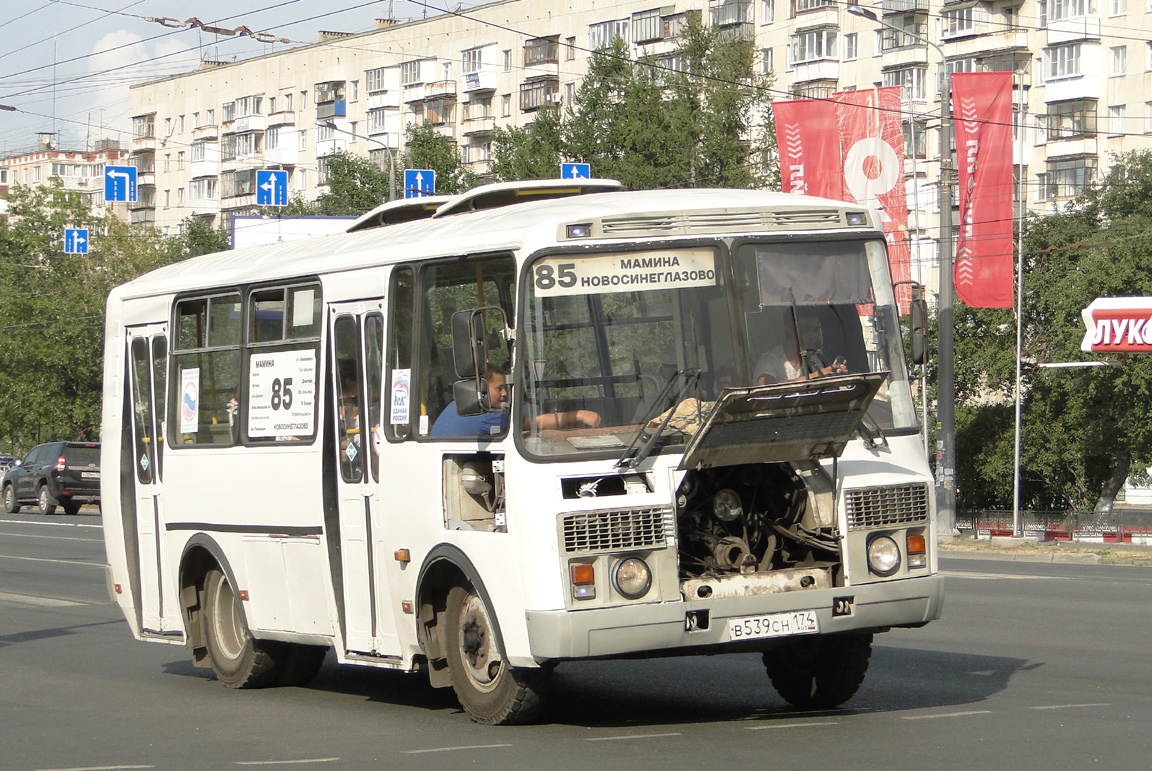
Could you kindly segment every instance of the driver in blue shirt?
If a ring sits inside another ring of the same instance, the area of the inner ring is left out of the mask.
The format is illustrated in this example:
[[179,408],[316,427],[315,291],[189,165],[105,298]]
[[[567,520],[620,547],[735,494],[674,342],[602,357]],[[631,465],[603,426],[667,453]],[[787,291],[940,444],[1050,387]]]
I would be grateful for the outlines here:
[[[458,437],[491,436],[503,434],[508,428],[510,416],[510,389],[503,369],[495,365],[490,365],[485,374],[488,384],[490,403],[499,408],[499,412],[487,412],[471,416],[462,416],[457,412],[455,402],[450,402],[436,420],[429,435],[433,437]],[[535,421],[537,430],[600,426],[600,414],[590,410],[577,410],[569,412],[544,413],[536,417]]]

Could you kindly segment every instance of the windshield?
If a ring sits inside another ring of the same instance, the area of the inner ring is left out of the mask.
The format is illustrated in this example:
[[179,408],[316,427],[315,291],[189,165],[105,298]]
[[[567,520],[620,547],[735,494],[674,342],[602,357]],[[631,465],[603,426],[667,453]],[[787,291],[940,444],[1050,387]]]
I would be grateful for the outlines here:
[[[550,256],[532,263],[522,330],[518,337],[524,379],[515,390],[527,452],[544,457],[587,452],[622,454],[642,431],[662,425],[654,449],[683,446],[724,389],[832,374],[876,372],[892,373],[867,414],[883,429],[916,428],[916,419],[905,373],[896,314],[882,242],[745,243],[736,250],[737,292],[726,288],[719,247],[690,247],[652,251]],[[731,299],[739,297],[740,313],[732,314]],[[744,327],[733,331],[734,314]]]

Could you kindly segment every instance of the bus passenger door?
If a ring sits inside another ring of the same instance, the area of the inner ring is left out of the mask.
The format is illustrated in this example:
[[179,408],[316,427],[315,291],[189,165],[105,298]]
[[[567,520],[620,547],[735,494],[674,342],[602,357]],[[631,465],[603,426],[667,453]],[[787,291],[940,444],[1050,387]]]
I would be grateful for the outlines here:
[[385,567],[388,561],[379,548],[383,538],[379,492],[379,428],[381,420],[383,321],[383,300],[375,300],[331,305],[331,385],[336,396],[334,418],[337,486],[340,517],[341,561],[345,646],[350,651],[383,655],[397,655],[398,644]]
[[165,568],[162,550],[163,523],[161,487],[165,433],[165,404],[168,349],[166,323],[128,329],[129,363],[131,379],[133,462],[135,473],[135,505],[138,559],[140,574],[140,603],[142,628],[148,631],[161,632],[178,629],[180,622],[178,608],[165,608],[164,593],[172,588],[164,586]]

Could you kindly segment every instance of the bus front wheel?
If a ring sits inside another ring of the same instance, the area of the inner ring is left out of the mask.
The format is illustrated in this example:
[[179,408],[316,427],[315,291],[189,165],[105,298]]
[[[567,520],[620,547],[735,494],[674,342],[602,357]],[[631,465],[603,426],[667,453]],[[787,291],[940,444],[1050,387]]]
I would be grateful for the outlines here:
[[488,608],[472,587],[457,585],[449,591],[446,606],[446,651],[453,688],[461,705],[472,720],[480,724],[503,725],[528,722],[538,714],[543,704],[548,674],[546,670],[512,668],[504,659]]
[[275,653],[278,649],[275,643],[268,644],[250,637],[239,600],[225,575],[221,570],[215,568],[209,571],[205,581],[205,597],[203,605],[205,639],[212,668],[220,682],[231,688],[256,688],[274,684],[278,669]]
[[862,683],[868,668],[873,637],[871,633],[796,638],[763,654],[763,661],[772,684],[781,697],[798,709],[828,709],[841,705],[854,695]]

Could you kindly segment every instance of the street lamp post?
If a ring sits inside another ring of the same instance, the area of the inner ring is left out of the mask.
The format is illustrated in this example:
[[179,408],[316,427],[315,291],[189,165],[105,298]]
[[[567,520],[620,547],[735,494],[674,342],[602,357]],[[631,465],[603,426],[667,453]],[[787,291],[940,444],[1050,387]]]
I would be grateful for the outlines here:
[[363,139],[370,142],[375,142],[388,152],[389,172],[389,200],[395,200],[397,196],[397,187],[395,171],[396,154],[391,147],[375,138],[358,134],[338,126],[332,120],[328,120],[316,125],[323,125],[335,131],[338,131],[358,139]]
[[858,5],[847,5],[850,14],[866,18],[930,46],[941,56],[941,67],[945,69],[941,97],[940,205],[938,318],[939,352],[937,390],[937,474],[936,478],[937,532],[948,537],[955,533],[956,511],[955,469],[956,465],[955,440],[954,300],[953,267],[952,173],[951,154],[953,127],[951,108],[951,83],[946,71],[946,58],[941,48],[927,39],[884,21],[873,11]]

